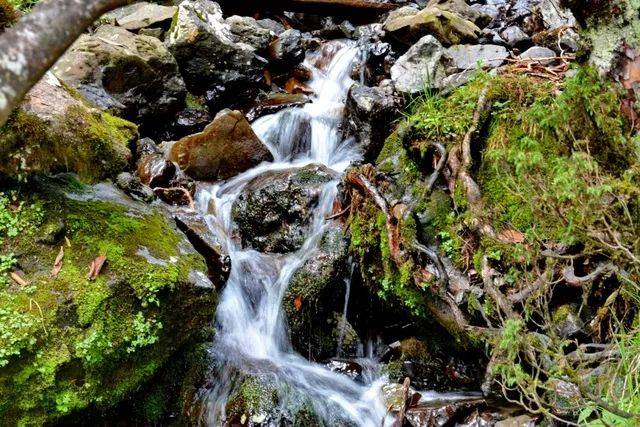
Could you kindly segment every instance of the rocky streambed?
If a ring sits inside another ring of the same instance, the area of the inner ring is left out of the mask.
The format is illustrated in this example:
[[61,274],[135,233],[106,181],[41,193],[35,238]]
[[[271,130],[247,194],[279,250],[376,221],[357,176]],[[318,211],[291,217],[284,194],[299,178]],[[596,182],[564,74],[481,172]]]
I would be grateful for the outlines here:
[[[619,277],[638,278],[634,264],[612,267],[600,256],[615,244],[596,246],[578,231],[552,228],[555,221],[528,205],[553,206],[559,218],[584,225],[588,215],[567,213],[574,200],[557,188],[558,182],[586,182],[582,199],[596,213],[594,170],[602,170],[632,218],[637,212],[633,134],[638,86],[638,19],[631,4],[608,9],[598,3],[589,14],[570,2],[551,0],[506,0],[358,1],[222,2],[185,0],[160,4],[140,2],[105,15],[79,39],[33,89],[0,133],[0,416],[9,425],[261,425],[528,426],[553,420],[576,421],[582,409],[601,406],[600,386],[585,385],[551,366],[570,364],[572,371],[599,377],[590,361],[613,363],[595,350],[613,339],[600,333],[603,319],[581,306],[575,283],[592,283],[583,298],[602,305]],[[542,268],[569,288],[539,297],[532,276]],[[633,222],[613,237],[633,256]],[[545,253],[583,262],[580,267],[543,264]],[[610,88],[597,74],[619,82],[625,91]],[[558,198],[533,200],[539,187]],[[554,168],[541,170],[537,158],[546,157]],[[569,244],[559,237],[565,231],[575,237]],[[556,175],[577,168],[571,178]],[[530,388],[536,374],[545,381]]]

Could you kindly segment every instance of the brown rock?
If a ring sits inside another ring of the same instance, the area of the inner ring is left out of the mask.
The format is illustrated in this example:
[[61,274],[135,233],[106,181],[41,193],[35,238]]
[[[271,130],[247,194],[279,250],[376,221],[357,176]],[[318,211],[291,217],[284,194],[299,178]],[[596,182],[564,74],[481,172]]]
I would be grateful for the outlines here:
[[239,174],[255,166],[264,161],[272,161],[274,157],[254,132],[249,123],[241,112],[226,109],[221,111],[207,127],[200,133],[187,136],[175,143],[171,150],[170,159],[178,164],[187,174],[196,179],[209,180],[224,180]]

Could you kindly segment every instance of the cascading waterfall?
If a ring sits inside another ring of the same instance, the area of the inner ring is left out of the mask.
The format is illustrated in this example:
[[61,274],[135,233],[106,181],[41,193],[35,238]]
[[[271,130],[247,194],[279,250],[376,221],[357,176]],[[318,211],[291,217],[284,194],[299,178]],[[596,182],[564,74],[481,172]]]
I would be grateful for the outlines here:
[[[212,185],[199,191],[197,201],[198,209],[206,214],[209,225],[216,234],[222,236],[231,259],[232,269],[217,309],[217,335],[212,351],[219,366],[214,388],[207,393],[204,419],[208,425],[217,426],[225,423],[225,406],[234,389],[245,375],[267,375],[285,391],[281,399],[291,395],[303,396],[328,426],[342,422],[362,426],[380,426],[386,414],[380,392],[380,383],[374,381],[367,385],[357,384],[347,377],[332,372],[325,367],[308,361],[294,352],[289,341],[281,301],[293,274],[314,253],[326,227],[325,217],[331,213],[332,204],[337,194],[337,181],[330,182],[324,187],[320,201],[315,209],[311,230],[302,248],[295,253],[284,255],[260,253],[250,249],[243,249],[231,238],[233,227],[231,211],[233,204],[246,184],[263,173],[303,166],[312,163],[324,165],[340,173],[361,156],[354,144],[341,139],[339,126],[343,118],[344,103],[349,87],[354,83],[349,74],[359,55],[359,49],[350,42],[335,41],[323,46],[325,53],[309,53],[306,63],[314,71],[310,84],[316,95],[311,103],[302,108],[285,110],[259,119],[253,125],[256,132],[272,151],[275,162],[261,165],[225,183]],[[314,65],[326,58],[327,51],[334,56],[326,67]]]

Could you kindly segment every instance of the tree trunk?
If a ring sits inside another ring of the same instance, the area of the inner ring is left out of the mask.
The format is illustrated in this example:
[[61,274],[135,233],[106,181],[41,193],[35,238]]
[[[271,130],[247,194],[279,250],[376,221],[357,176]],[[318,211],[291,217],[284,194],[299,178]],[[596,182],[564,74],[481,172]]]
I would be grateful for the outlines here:
[[19,104],[27,93],[43,76],[74,41],[101,15],[113,9],[134,2],[134,0],[45,0],[34,8],[32,12],[24,16],[13,26],[0,35],[0,126],[5,124],[10,114]]

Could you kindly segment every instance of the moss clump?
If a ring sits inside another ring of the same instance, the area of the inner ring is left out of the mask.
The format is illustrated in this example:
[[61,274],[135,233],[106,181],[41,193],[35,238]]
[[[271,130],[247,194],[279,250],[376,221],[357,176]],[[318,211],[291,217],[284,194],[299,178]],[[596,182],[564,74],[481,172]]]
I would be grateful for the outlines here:
[[[196,289],[189,276],[194,271],[207,271],[204,262],[196,253],[186,254],[177,249],[184,239],[161,213],[140,205],[95,201],[88,196],[73,200],[49,186],[41,186],[27,197],[15,191],[12,197],[22,209],[10,211],[18,216],[16,222],[21,225],[16,234],[0,230],[2,254],[12,253],[28,285],[24,286],[8,281],[0,290],[0,328],[3,332],[0,342],[0,418],[14,425],[37,425],[52,421],[89,407],[106,408],[113,406],[155,374],[171,355],[209,323],[214,309],[215,297],[212,291]],[[63,220],[68,246],[62,236],[55,246],[39,243],[40,226],[54,220]],[[101,255],[106,257],[106,262],[96,280],[88,280],[87,275],[91,261]],[[62,268],[56,278],[51,275],[51,268],[62,245],[64,252]],[[27,210],[38,210],[39,215],[27,214]]]
[[11,3],[6,0],[0,0],[0,33],[4,32],[5,29],[9,27],[16,22],[19,17],[18,13],[12,5]]
[[129,145],[137,135],[137,128],[134,124],[106,113],[89,108],[78,94],[65,87],[48,86],[44,83],[40,83],[35,89],[46,93],[35,92],[34,97],[61,96],[60,103],[68,103],[67,107],[59,107],[50,114],[42,112],[35,113],[24,107],[15,111],[7,124],[0,128],[0,171],[7,175],[21,177],[29,173],[38,172],[42,173],[73,172],[77,173],[85,180],[92,181],[116,175],[127,167],[131,156]]

